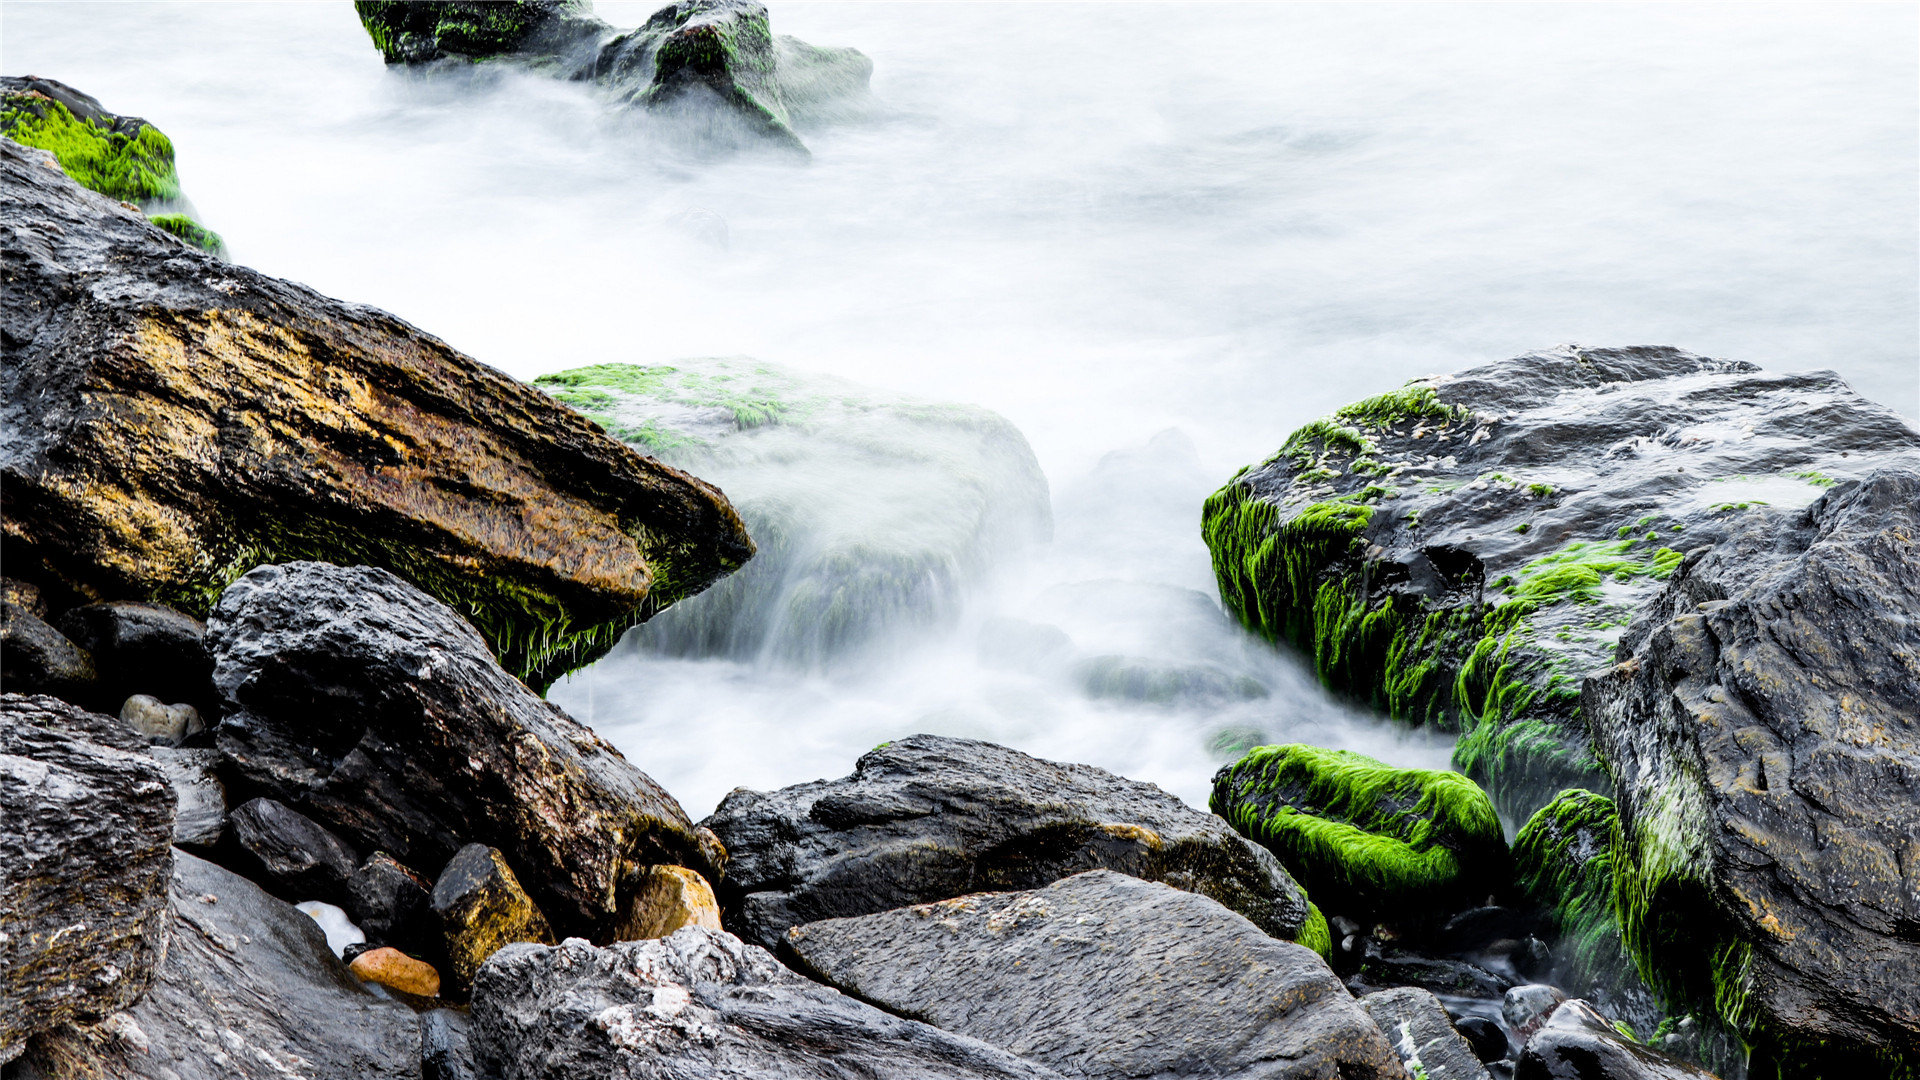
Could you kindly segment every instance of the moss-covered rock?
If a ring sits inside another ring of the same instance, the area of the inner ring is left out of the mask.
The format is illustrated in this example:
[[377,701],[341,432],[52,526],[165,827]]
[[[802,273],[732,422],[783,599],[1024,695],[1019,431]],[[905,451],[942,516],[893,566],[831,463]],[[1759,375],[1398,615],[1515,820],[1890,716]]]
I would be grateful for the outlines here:
[[1497,815],[1485,792],[1459,773],[1397,768],[1353,752],[1290,744],[1258,748],[1216,773],[1210,807],[1243,834],[1267,847],[1301,880],[1316,903],[1334,911],[1410,921],[1445,915],[1480,902],[1503,886],[1508,854]]
[[469,60],[543,56],[584,40],[590,45],[611,28],[593,16],[590,0],[436,0],[432,3],[409,0],[356,0],[354,8],[373,42],[388,64],[414,64],[449,58]]
[[1559,934],[1561,953],[1569,963],[1568,979],[1577,984],[1601,979],[1616,983],[1628,970],[1613,909],[1614,881],[1612,857],[1617,817],[1612,798],[1586,790],[1566,790],[1534,814],[1517,833],[1512,849],[1516,884],[1529,899],[1548,911]]
[[1581,716],[1580,679],[1612,662],[1621,633],[1661,590],[1689,550],[1717,543],[1735,522],[1761,508],[1806,506],[1834,480],[1858,477],[1889,453],[1916,445],[1912,431],[1891,411],[1862,399],[1831,373],[1781,375],[1667,348],[1588,349],[1565,347],[1412,383],[1302,427],[1268,460],[1243,470],[1207,501],[1202,524],[1225,605],[1247,626],[1308,651],[1324,681],[1408,722],[1461,732],[1453,763],[1484,785],[1510,820],[1521,821],[1563,788],[1607,788]]

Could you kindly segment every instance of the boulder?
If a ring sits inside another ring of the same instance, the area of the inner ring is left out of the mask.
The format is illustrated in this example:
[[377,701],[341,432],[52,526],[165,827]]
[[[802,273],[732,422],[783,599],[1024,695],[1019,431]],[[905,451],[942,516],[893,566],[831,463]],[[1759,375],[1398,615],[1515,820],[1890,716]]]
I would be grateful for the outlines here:
[[1505,995],[1501,1009],[1502,1017],[1516,1042],[1523,1045],[1543,1026],[1557,1008],[1568,999],[1566,994],[1558,988],[1544,984],[1527,984],[1510,989]]
[[350,1077],[360,1080],[413,1080],[421,1076],[421,1026],[411,1008],[361,984],[332,953],[317,922],[236,875],[184,852],[176,852],[171,887],[172,926],[166,956],[148,993],[137,1002],[94,1027],[67,1026],[40,1036],[29,1049],[28,1062],[49,1080],[108,1076],[119,1080],[183,1080],[207,1076],[243,1080]]
[[1507,1059],[1511,1048],[1506,1032],[1491,1018],[1480,1016],[1465,1016],[1455,1021],[1455,1029],[1469,1043],[1481,1063],[1491,1063]]
[[1259,747],[1216,773],[1210,807],[1242,834],[1264,845],[1297,874],[1318,903],[1327,910],[1370,916],[1391,913],[1412,922],[1436,919],[1481,904],[1504,885],[1508,854],[1499,818],[1485,792],[1458,773],[1396,768],[1351,751],[1328,750],[1302,744]]
[[146,989],[164,949],[174,794],[163,772],[144,752],[144,744],[113,720],[49,697],[0,693],[0,1003],[0,1063],[16,1058],[26,1036],[69,1020],[95,1020],[135,1001]]
[[217,773],[220,758],[217,749],[152,747],[149,751],[173,787],[177,801],[173,829],[173,845],[205,850],[213,848],[224,835],[227,813],[225,789]]
[[1614,889],[1613,848],[1617,815],[1611,797],[1573,788],[1563,792],[1533,815],[1517,833],[1513,847],[1515,879],[1523,895],[1547,911],[1559,936],[1559,948],[1566,970],[1566,980],[1576,984],[1603,982],[1612,985],[1637,982],[1626,959],[1613,906]]
[[1392,1047],[1320,958],[1306,948],[1277,940],[1211,899],[1107,870],[1093,870],[1030,891],[978,894],[860,917],[827,920],[790,929],[787,941],[801,966],[828,984],[894,1013],[984,1040],[1070,1076],[1119,1078],[1183,1075],[1235,1078],[1404,1077]]
[[649,866],[640,871],[637,882],[631,889],[627,912],[612,935],[614,940],[635,940],[665,937],[685,926],[697,926],[713,930],[722,929],[718,903],[711,886],[697,873],[679,866]]
[[497,846],[558,931],[602,936],[621,911],[620,885],[632,868],[675,863],[717,876],[720,853],[698,835],[675,800],[594,733],[529,690],[494,662],[480,637],[454,611],[384,570],[311,563],[255,568],[227,590],[210,616],[208,639],[226,712],[215,736],[228,765],[259,790],[311,817],[362,851],[383,850],[411,866],[439,868],[467,843]]
[[97,703],[100,699],[98,675],[91,656],[24,605],[5,599],[0,601],[0,681],[13,693],[46,694],[81,703]]
[[533,900],[529,898],[498,849],[470,843],[450,860],[434,885],[430,905],[442,923],[454,990],[465,991],[480,966],[500,948],[515,942],[553,943],[554,937],[548,921]]
[[376,852],[355,870],[347,885],[347,912],[375,946],[398,946],[411,953],[440,956],[442,931],[439,918],[431,907],[431,883],[384,852]]
[[953,619],[968,591],[1010,553],[1045,539],[1051,530],[1047,483],[1025,438],[1010,422],[981,408],[910,400],[849,382],[741,358],[683,359],[664,366],[605,364],[540,377],[534,384],[579,410],[640,452],[708,478],[726,488],[759,547],[751,565],[636,633],[640,646],[671,655],[773,660],[801,668],[831,668],[860,660],[910,629]]
[[356,13],[387,64],[420,64],[443,60],[489,60],[514,57],[536,59],[584,45],[590,51],[600,36],[612,30],[592,14],[591,0],[524,0],[514,3],[500,3],[495,0],[439,0],[430,3],[407,0],[355,0]]
[[0,450],[0,506],[9,575],[37,584],[56,608],[103,600],[157,601],[198,616],[238,574],[256,565],[307,558],[389,567],[466,613],[509,669],[538,686],[607,649],[622,631],[742,564],[753,550],[727,500],[712,486],[636,454],[553,400],[392,317],[190,251],[131,212],[36,162],[31,151],[0,139],[0,253],[8,267],[8,301],[0,315],[9,361],[0,371],[0,420],[10,435]]
[[354,850],[329,830],[304,815],[271,798],[255,798],[232,810],[227,823],[250,877],[290,902],[317,899],[331,904],[346,898],[348,880],[354,875],[359,860]]
[[[1871,1075],[1920,1071],[1920,756],[1920,453],[1900,465],[1829,487],[1804,509],[1781,505],[1746,512],[1711,550],[1691,555],[1622,639],[1618,664],[1586,680],[1582,702],[1599,756],[1613,776],[1620,840],[1611,854],[1622,937],[1650,984],[1674,1001],[1717,1011],[1751,1049],[1755,1075]],[[1821,420],[1844,438],[1852,414],[1842,410]]]
[[[1617,1029],[1589,1003],[1575,998],[1559,1005],[1518,1056],[1513,1080],[1714,1080],[1712,1072],[1641,1045]],[[1835,1076],[1860,1074],[1828,1073]]]
[[1107,868],[1207,895],[1250,919],[1268,934],[1291,939],[1301,934],[1309,916],[1306,897],[1271,853],[1243,839],[1219,819],[1196,811],[1153,785],[1128,780],[1089,766],[1049,762],[985,742],[918,734],[883,745],[860,758],[852,775],[763,793],[739,789],[729,795],[706,822],[732,856],[719,890],[729,925],[749,941],[776,948],[789,927],[828,918],[861,915],[988,890],[1027,890],[1088,869]]
[[92,656],[100,673],[102,696],[118,703],[133,695],[149,695],[167,702],[188,702],[206,712],[215,700],[210,679],[212,662],[205,645],[205,626],[201,621],[175,609],[159,604],[113,602],[84,605],[66,612],[57,620],[60,631]]
[[769,953],[725,933],[689,926],[666,938],[595,948],[576,938],[557,947],[523,944],[504,948],[483,966],[474,984],[471,1039],[478,1071],[497,1080],[572,1080],[587,1076],[624,1080],[707,1080],[714,1077],[752,1077],[758,1080],[838,1080],[849,1077],[910,1077],[928,1080],[1048,1080],[1057,1074],[978,1041],[883,1012],[784,969]]
[[1473,1044],[1457,1030],[1440,1000],[1428,990],[1408,987],[1382,991],[1359,998],[1361,1006],[1383,1032],[1410,1073],[1431,1080],[1492,1080]]
[[1783,374],[1663,347],[1593,349],[1568,346],[1410,383],[1400,390],[1350,405],[1293,433],[1275,456],[1242,471],[1206,501],[1203,526],[1224,604],[1250,628],[1307,651],[1325,682],[1409,722],[1462,733],[1453,762],[1485,787],[1508,819],[1521,822],[1563,788],[1606,791],[1609,781],[1592,754],[1579,693],[1583,675],[1611,664],[1623,630],[1652,604],[1689,550],[1718,545],[1745,519],[1808,506],[1833,484],[1863,477],[1880,462],[1920,447],[1920,435],[1891,410],[1860,397],[1832,373]]

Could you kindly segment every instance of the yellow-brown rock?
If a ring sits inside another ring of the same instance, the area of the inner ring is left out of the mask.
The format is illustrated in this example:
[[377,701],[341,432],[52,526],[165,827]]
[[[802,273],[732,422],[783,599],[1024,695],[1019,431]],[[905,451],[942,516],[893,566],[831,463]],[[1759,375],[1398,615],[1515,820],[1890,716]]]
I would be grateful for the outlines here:
[[0,449],[0,507],[10,575],[41,587],[56,608],[99,599],[154,599],[203,615],[220,590],[251,566],[302,559],[386,567],[467,614],[508,669],[537,687],[607,649],[623,630],[744,563],[753,549],[727,499],[713,486],[635,453],[568,408],[380,310],[351,305],[187,248],[133,211],[85,190],[17,144],[0,139],[0,255],[5,261],[7,298],[0,324],[8,348],[0,382],[8,438]]
[[424,998],[438,997],[442,978],[433,966],[391,947],[381,947],[362,952],[350,963],[349,968],[361,981],[377,983],[402,993]]
[[521,886],[499,849],[471,843],[459,851],[442,872],[432,892],[432,907],[442,920],[454,992],[464,992],[481,964],[501,947],[517,942],[555,943],[548,921]]
[[717,931],[721,929],[719,906],[712,888],[701,874],[684,867],[669,865],[652,865],[640,870],[629,887],[628,900],[622,919],[613,935],[613,940],[638,940],[665,937],[686,926],[695,926]]

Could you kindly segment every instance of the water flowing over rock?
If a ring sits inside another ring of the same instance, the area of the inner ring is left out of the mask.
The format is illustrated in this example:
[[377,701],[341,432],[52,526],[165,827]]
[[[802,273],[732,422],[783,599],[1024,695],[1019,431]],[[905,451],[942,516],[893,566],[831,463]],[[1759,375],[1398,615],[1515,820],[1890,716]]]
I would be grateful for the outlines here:
[[728,925],[748,940],[773,949],[792,926],[830,918],[861,915],[988,890],[1032,889],[1084,870],[1107,868],[1208,896],[1245,916],[1267,933],[1292,940],[1310,923],[1307,898],[1272,854],[1239,836],[1221,819],[1196,811],[1153,785],[1127,780],[1091,766],[1048,762],[991,743],[918,734],[862,755],[851,776],[802,784],[769,793],[735,790],[704,823],[718,835],[731,857],[719,890]]
[[1051,530],[1047,483],[1025,439],[1009,422],[981,408],[910,401],[847,382],[738,358],[680,360],[666,366],[602,365],[542,376],[534,382],[637,449],[717,482],[728,491],[759,547],[751,565],[636,634],[644,646],[677,655],[764,658],[802,667],[832,667],[908,629],[951,617],[966,590],[1009,553],[1045,539]]
[[528,944],[504,948],[482,968],[474,986],[472,1043],[479,1068],[500,1080],[577,1080],[588,1075],[616,1080],[704,1080],[719,1076],[753,1077],[757,1080],[838,1080],[849,1077],[910,1077],[928,1080],[1049,1080],[1057,1074],[975,1040],[888,1014],[784,969],[766,952],[725,933],[689,926],[666,938],[595,948],[575,939],[554,948]]
[[174,795],[163,772],[144,752],[145,742],[112,720],[50,697],[0,693],[0,1003],[0,1064],[18,1056],[27,1035],[72,1020],[94,1020],[133,1002],[147,987],[164,949]]
[[[1689,557],[1623,638],[1619,664],[1586,680],[1582,703],[1600,757],[1614,777],[1620,841],[1612,855],[1621,932],[1650,982],[1673,997],[1715,1007],[1753,1049],[1754,1074],[1907,1075],[1920,1065],[1920,686],[1920,453],[1900,465],[1830,488],[1808,508],[1773,507],[1746,514],[1711,551]],[[1847,432],[1845,412],[1834,418],[1834,431]]]
[[0,373],[5,439],[0,445],[0,491],[8,574],[39,586],[56,609],[91,600],[156,600],[198,614],[240,573],[259,564],[305,558],[386,566],[464,611],[511,671],[538,685],[608,649],[622,631],[745,562],[752,548],[726,499],[710,485],[634,453],[550,399],[378,310],[336,302],[305,288],[184,250],[133,212],[79,187],[14,143],[0,139],[0,253],[7,266],[7,302],[0,317],[8,358]]
[[215,735],[222,754],[246,781],[333,830],[362,851],[385,851],[411,866],[437,871],[466,843],[486,843],[503,851],[523,883],[562,933],[600,934],[620,911],[619,884],[632,868],[657,863],[684,865],[716,876],[719,853],[693,827],[676,801],[594,733],[530,691],[495,664],[478,635],[454,611],[382,569],[311,563],[255,568],[228,589],[210,616],[208,639],[227,712]]
[[1293,433],[1276,455],[1240,473],[1206,502],[1204,529],[1226,606],[1251,628],[1308,651],[1325,681],[1408,721],[1462,732],[1454,763],[1485,786],[1505,815],[1519,822],[1565,787],[1605,790],[1608,780],[1593,756],[1580,706],[1580,680],[1609,664],[1624,627],[1652,604],[1687,552],[1719,544],[1751,516],[1805,507],[1835,483],[1860,478],[1891,456],[1920,448],[1920,436],[1896,414],[1855,394],[1833,373],[1778,374],[1663,347],[1596,349],[1565,347],[1410,383],[1400,390],[1348,406]]

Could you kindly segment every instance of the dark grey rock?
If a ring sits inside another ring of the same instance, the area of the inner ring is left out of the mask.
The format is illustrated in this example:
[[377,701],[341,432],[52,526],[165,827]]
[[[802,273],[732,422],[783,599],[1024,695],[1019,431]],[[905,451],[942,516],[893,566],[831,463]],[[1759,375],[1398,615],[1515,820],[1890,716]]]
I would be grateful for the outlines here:
[[1408,987],[1375,992],[1360,998],[1360,1004],[1385,1035],[1410,1072],[1421,1071],[1428,1080],[1490,1080],[1490,1075],[1472,1044],[1456,1027],[1438,998],[1430,991]]
[[942,1080],[1044,1080],[1057,1074],[975,1040],[888,1014],[786,970],[765,951],[724,933],[688,926],[665,938],[595,948],[575,938],[555,947],[519,943],[499,951],[481,968],[474,987],[470,1038],[480,1072],[498,1080],[576,1080],[589,1076],[611,1080],[709,1080],[716,1077],[751,1077],[755,1080],[839,1080],[861,1077]]
[[1473,962],[1443,957],[1435,957],[1400,951],[1373,950],[1362,961],[1359,974],[1348,983],[1359,992],[1398,987],[1417,987],[1453,997],[1500,1000],[1514,984],[1512,980]]
[[162,769],[174,790],[177,802],[174,820],[173,843],[178,846],[200,849],[212,849],[224,835],[227,812],[225,790],[217,772],[220,756],[215,749],[154,747],[149,752]]
[[356,1080],[415,1080],[421,1076],[421,1027],[412,1009],[360,983],[331,952],[317,922],[233,873],[184,852],[176,852],[171,888],[172,928],[166,956],[148,993],[135,1004],[94,1027],[66,1026],[37,1038],[28,1059],[51,1080],[73,1077],[112,1077],[116,1080],[185,1080],[216,1077],[237,1080],[352,1078]]
[[421,1015],[421,1080],[475,1080],[470,1041],[470,1025],[466,1013],[444,1008],[430,1011]]
[[1626,1039],[1589,1003],[1576,999],[1559,1004],[1543,1027],[1528,1040],[1516,1063],[1513,1080],[1713,1080],[1712,1072]]
[[1507,1059],[1510,1049],[1510,1044],[1505,1031],[1491,1018],[1480,1016],[1465,1016],[1454,1021],[1455,1029],[1470,1045],[1477,1058],[1484,1063],[1491,1063]]
[[91,656],[25,606],[4,598],[0,603],[0,682],[12,693],[47,694],[87,705],[102,704],[97,673]]
[[112,602],[84,605],[64,613],[58,620],[59,630],[93,657],[104,697],[119,702],[134,694],[146,694],[167,702],[192,704],[204,714],[210,712],[216,701],[211,682],[212,663],[205,644],[205,625],[197,619],[165,605],[134,602]]
[[372,946],[393,946],[411,954],[428,954],[428,961],[439,967],[440,923],[430,904],[432,883],[384,852],[375,852],[354,872],[347,885],[346,910]]
[[237,849],[246,853],[249,876],[290,902],[317,900],[340,905],[345,900],[348,879],[354,874],[359,857],[344,841],[308,817],[273,799],[255,798],[235,808],[227,819]]
[[1661,990],[1680,1007],[1719,1008],[1753,1051],[1755,1074],[1869,1075],[1920,1068],[1920,747],[1920,453],[1902,465],[1835,486],[1806,509],[1781,507],[1749,513],[1711,550],[1688,560],[1623,638],[1618,665],[1587,680],[1582,701],[1598,752],[1612,773],[1620,839],[1612,854],[1624,941]]
[[162,771],[118,722],[50,697],[0,693],[0,1063],[15,1057],[25,1037],[68,1020],[94,1020],[134,1001],[146,988],[164,948],[174,795]]
[[1560,989],[1546,984],[1528,984],[1508,989],[1502,1004],[1502,1017],[1516,1042],[1524,1046],[1531,1036],[1543,1026],[1557,1008],[1568,998]]
[[384,850],[408,865],[439,868],[465,843],[497,846],[558,930],[593,935],[621,910],[617,888],[629,869],[654,863],[679,864],[715,876],[719,854],[695,832],[677,802],[603,740],[502,670],[473,629],[457,613],[382,569],[295,563],[254,569],[225,591],[208,621],[216,684],[228,705],[216,741],[227,761],[252,784],[338,833],[361,850]]
[[878,914],[811,923],[788,931],[788,943],[803,967],[833,986],[899,1014],[983,1040],[1072,1076],[1121,1078],[1193,1075],[1228,1078],[1403,1077],[1402,1065],[1387,1041],[1319,957],[1303,946],[1275,940],[1238,914],[1205,897],[1107,870],[1093,870],[1025,892],[977,894]]
[[1030,889],[1087,869],[1105,868],[1167,883],[1217,899],[1275,936],[1293,938],[1306,920],[1306,898],[1271,853],[1237,835],[1223,820],[1194,810],[1153,785],[1131,781],[1090,766],[1047,762],[1000,746],[972,740],[920,735],[885,744],[860,758],[851,777],[802,784],[769,793],[735,790],[706,822],[730,853],[728,872],[718,888],[729,926],[749,941],[775,948],[789,927],[826,918],[860,915],[982,891]]

